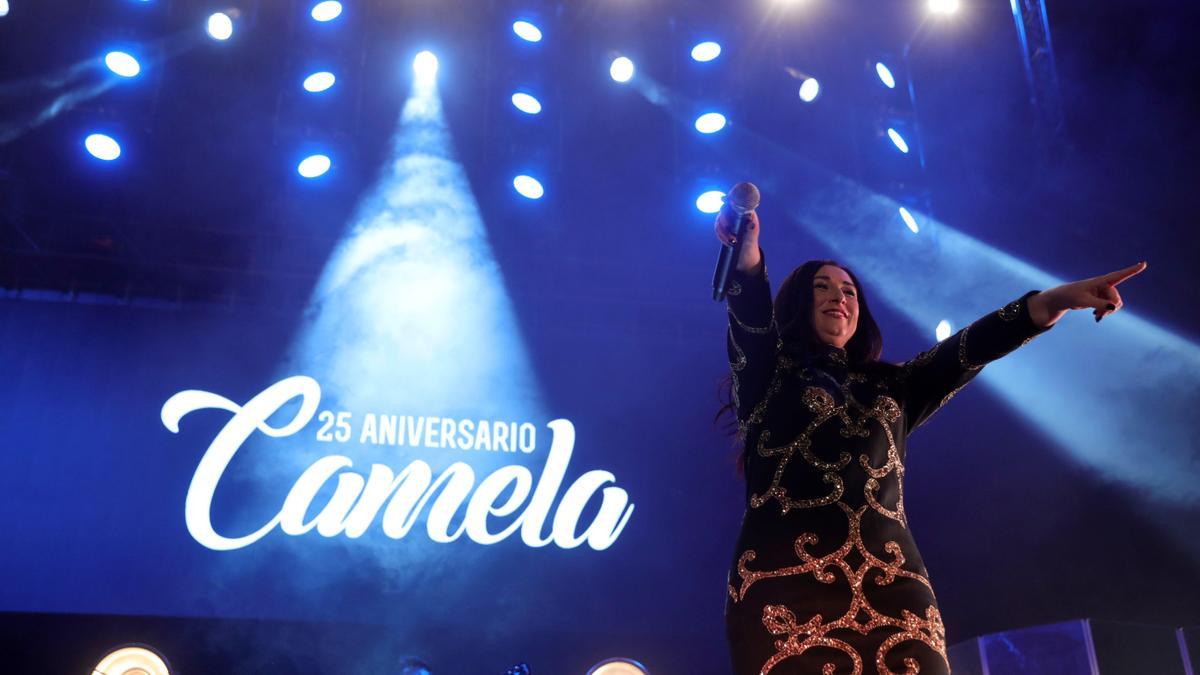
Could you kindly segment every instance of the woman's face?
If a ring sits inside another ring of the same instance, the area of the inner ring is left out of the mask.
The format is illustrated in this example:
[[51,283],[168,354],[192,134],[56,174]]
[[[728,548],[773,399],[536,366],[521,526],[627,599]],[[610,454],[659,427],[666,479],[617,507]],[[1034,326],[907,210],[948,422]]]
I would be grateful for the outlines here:
[[853,335],[857,327],[858,313],[858,291],[850,277],[845,271],[838,267],[824,264],[818,271],[813,280],[813,326],[819,338],[826,343],[843,349]]

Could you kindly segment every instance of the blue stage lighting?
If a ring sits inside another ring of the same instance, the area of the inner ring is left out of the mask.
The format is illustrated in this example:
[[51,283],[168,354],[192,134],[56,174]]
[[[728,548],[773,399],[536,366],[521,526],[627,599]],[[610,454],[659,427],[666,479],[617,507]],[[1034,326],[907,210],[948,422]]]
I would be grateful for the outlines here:
[[799,96],[801,100],[807,103],[813,102],[818,96],[820,92],[820,86],[818,80],[810,77],[803,82],[799,90]]
[[513,23],[512,28],[515,34],[522,39],[528,42],[540,42],[543,37],[541,30],[535,25],[527,21],[520,20]]
[[343,10],[342,4],[335,0],[326,0],[319,3],[312,8],[311,13],[312,18],[319,22],[327,22],[339,17]]
[[724,202],[725,193],[717,190],[713,190],[702,193],[696,200],[695,204],[697,209],[704,213],[713,214],[719,212]]
[[207,22],[207,31],[210,37],[218,41],[223,41],[229,39],[233,33],[233,23],[231,17],[224,13],[219,12],[211,15]]
[[635,72],[635,67],[633,61],[626,57],[622,56],[614,59],[610,67],[610,74],[613,80],[621,83],[628,82],[633,76]]
[[913,215],[904,207],[899,207],[898,211],[901,218],[908,228],[914,233],[918,233],[919,229],[918,225]]
[[893,75],[888,67],[883,62],[877,62],[875,65],[876,72],[880,80],[887,88],[891,89],[895,88],[896,83]]
[[695,121],[695,127],[700,133],[707,134],[711,134],[721,130],[726,126],[727,120],[723,114],[715,112],[710,112],[701,115]]
[[137,76],[141,70],[139,62],[131,55],[125,52],[117,51],[107,53],[104,59],[106,65],[112,72],[121,77],[130,78]]
[[717,58],[721,52],[721,45],[712,41],[706,41],[698,44],[693,47],[691,51],[691,57],[698,62],[708,62]]
[[413,69],[418,81],[426,83],[431,83],[436,80],[439,64],[437,57],[431,51],[423,51],[414,56]]
[[521,92],[517,92],[512,95],[511,100],[513,105],[519,110],[525,113],[533,115],[540,113],[542,109],[542,105],[536,98],[529,94]]
[[317,93],[325,91],[332,87],[337,79],[333,73],[326,71],[321,71],[309,75],[303,82],[303,87],[307,92]]
[[943,319],[937,324],[935,331],[935,337],[939,342],[949,337],[952,333],[952,326],[950,322]]
[[300,175],[308,179],[316,178],[327,173],[331,166],[331,161],[329,157],[325,155],[317,154],[307,157],[299,163],[297,170]]
[[121,148],[117,141],[111,137],[103,134],[93,133],[85,138],[85,147],[90,154],[96,158],[105,161],[112,161],[118,158],[121,153]]
[[909,152],[909,146],[903,137],[893,128],[890,128],[886,131],[888,136],[899,151],[906,154]]
[[544,189],[541,183],[531,176],[525,175],[519,175],[514,178],[513,183],[514,187],[519,194],[529,199],[534,200],[540,199],[544,194]]

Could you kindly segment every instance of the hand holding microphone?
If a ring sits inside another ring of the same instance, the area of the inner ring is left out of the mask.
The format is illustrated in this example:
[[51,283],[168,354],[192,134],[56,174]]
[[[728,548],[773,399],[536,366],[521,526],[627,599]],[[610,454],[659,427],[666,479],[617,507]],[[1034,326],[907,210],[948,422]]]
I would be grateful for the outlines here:
[[737,272],[755,274],[762,262],[758,241],[760,228],[755,210],[760,202],[760,193],[755,185],[744,182],[734,186],[727,195],[715,223],[715,233],[722,245],[713,280],[713,299],[719,301],[724,300],[728,287],[730,269],[736,265]]

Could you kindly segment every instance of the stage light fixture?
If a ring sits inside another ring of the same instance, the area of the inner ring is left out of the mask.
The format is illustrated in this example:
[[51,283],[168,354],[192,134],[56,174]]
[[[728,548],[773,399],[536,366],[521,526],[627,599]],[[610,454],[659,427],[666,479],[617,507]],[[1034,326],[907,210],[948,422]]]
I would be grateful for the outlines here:
[[111,137],[104,134],[94,133],[86,137],[84,143],[86,150],[95,158],[105,161],[112,161],[118,158],[121,154],[121,149],[119,143]]
[[935,332],[935,337],[939,342],[944,340],[950,336],[952,332],[952,326],[948,320],[941,320],[936,327]]
[[959,8],[960,4],[959,0],[929,0],[928,7],[931,12],[937,14],[948,15],[956,12]]
[[332,87],[336,83],[336,78],[333,73],[326,71],[320,71],[311,74],[304,79],[303,84],[303,88],[307,91],[313,93],[317,93],[325,91]]
[[649,672],[644,665],[632,659],[624,658],[609,658],[595,665],[587,671],[587,675],[649,675]]
[[902,153],[907,154],[909,151],[909,147],[907,143],[900,133],[893,128],[887,128],[887,135],[898,150]]
[[231,17],[227,14],[222,12],[212,14],[208,19],[207,24],[207,32],[212,39],[219,41],[224,41],[229,39],[233,33],[233,22]]
[[691,51],[691,58],[698,62],[708,62],[717,58],[720,54],[722,49],[720,44],[712,41],[707,41],[696,44]]
[[165,658],[147,646],[134,644],[117,648],[108,654],[94,667],[92,675],[169,675],[170,671]]
[[881,82],[889,89],[894,89],[896,85],[895,79],[889,68],[883,62],[877,62],[875,65],[875,70]]
[[919,228],[914,216],[904,207],[899,207],[898,211],[901,218],[910,231],[917,233],[919,232]]
[[635,72],[635,67],[633,61],[626,57],[622,56],[614,59],[610,67],[610,75],[614,81],[621,83],[628,82],[633,76]]
[[536,98],[529,94],[522,92],[517,92],[512,95],[511,100],[514,107],[523,112],[532,115],[540,113],[542,109],[542,105]]
[[540,199],[544,194],[544,189],[541,183],[533,177],[526,175],[519,175],[514,178],[513,183],[514,187],[519,194],[527,199],[534,200]]
[[819,96],[820,90],[820,84],[816,78],[808,77],[801,85],[799,89],[799,96],[802,101],[806,103],[811,103]]
[[319,3],[312,8],[311,13],[312,18],[319,22],[327,22],[337,18],[343,12],[343,7],[341,3],[335,0],[326,0]]
[[436,78],[439,66],[438,58],[431,51],[422,51],[415,56],[413,62],[413,69],[416,76],[419,81],[427,82],[433,82]]
[[9,4],[8,0],[0,0],[0,17],[8,16],[9,11]]
[[512,28],[515,34],[522,39],[528,42],[540,42],[543,37],[541,30],[535,25],[527,21],[519,20],[513,23]]
[[711,112],[700,115],[696,120],[694,124],[697,131],[703,134],[711,134],[721,130],[725,127],[727,122],[726,118],[723,114],[715,112]]
[[308,156],[298,164],[297,170],[300,175],[305,178],[311,179],[319,177],[328,172],[331,167],[331,161],[328,156],[319,154]]
[[132,78],[136,76],[140,73],[141,69],[140,65],[136,58],[126,52],[118,51],[111,51],[105,55],[104,62],[110,71],[119,76],[127,78]]
[[703,193],[696,199],[695,204],[696,208],[703,213],[712,214],[719,212],[724,203],[725,192],[717,190],[711,190]]

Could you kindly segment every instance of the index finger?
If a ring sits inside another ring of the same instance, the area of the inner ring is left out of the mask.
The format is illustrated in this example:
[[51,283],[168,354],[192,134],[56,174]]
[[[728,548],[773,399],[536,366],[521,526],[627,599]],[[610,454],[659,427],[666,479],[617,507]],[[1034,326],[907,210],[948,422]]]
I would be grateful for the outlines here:
[[1139,262],[1139,263],[1123,269],[1109,273],[1103,277],[1103,280],[1111,286],[1116,286],[1127,279],[1140,273],[1145,270],[1148,266],[1146,262]]

